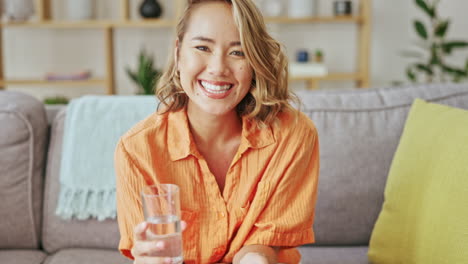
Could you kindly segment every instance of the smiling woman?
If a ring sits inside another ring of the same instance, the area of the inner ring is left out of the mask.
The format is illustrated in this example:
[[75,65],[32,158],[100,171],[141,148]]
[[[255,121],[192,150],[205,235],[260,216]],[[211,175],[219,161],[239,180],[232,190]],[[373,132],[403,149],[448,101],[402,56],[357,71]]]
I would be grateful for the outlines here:
[[174,59],[177,63],[176,67],[180,77],[180,82],[183,90],[188,97],[189,118],[191,114],[195,116],[210,114],[220,116],[228,114],[235,119],[237,115],[235,108],[250,90],[252,83],[253,71],[242,49],[239,32],[234,22],[231,6],[222,2],[214,2],[208,5],[197,5],[193,10],[190,16],[189,24],[183,37],[177,40],[174,55]]
[[169,246],[167,241],[148,241],[145,236],[147,225],[144,221],[139,193],[144,186],[162,183],[177,184],[180,188],[182,219],[187,228],[183,233],[184,263],[195,263],[300,263],[300,254],[294,247],[315,241],[312,228],[317,191],[319,160],[317,132],[311,120],[291,106],[290,102],[297,99],[287,86],[287,61],[280,44],[267,33],[262,16],[251,0],[191,0],[177,27],[173,56],[155,91],[163,106],[158,112],[139,123],[121,138],[115,154],[118,215],[121,238],[119,247],[122,253],[139,263],[170,263],[165,258],[153,257]]
[[[187,39],[191,41],[204,41],[205,45],[195,46],[202,51],[208,51],[207,43],[214,44],[215,40],[202,35],[196,36],[192,40],[185,33],[200,34],[205,30],[209,31],[211,27],[216,27],[222,31],[220,40],[232,41],[230,46],[234,49],[231,55],[241,57],[253,72],[251,90],[237,108],[238,113],[254,118],[261,122],[270,122],[274,120],[277,113],[290,107],[289,101],[298,102],[297,98],[288,90],[288,70],[287,59],[280,44],[267,33],[265,24],[260,12],[251,1],[235,1],[195,0],[190,2],[177,26],[177,44]],[[188,101],[187,95],[182,92],[177,57],[179,49],[176,44],[174,51],[174,56],[170,58],[168,69],[162,77],[157,90],[156,95],[168,106],[168,110],[178,110],[186,106]],[[222,5],[229,5],[228,9],[219,12],[212,7],[208,10],[203,10],[208,17],[197,17],[195,10],[201,3],[213,2]],[[231,40],[222,34],[230,33]],[[194,29],[189,29],[192,24]]]

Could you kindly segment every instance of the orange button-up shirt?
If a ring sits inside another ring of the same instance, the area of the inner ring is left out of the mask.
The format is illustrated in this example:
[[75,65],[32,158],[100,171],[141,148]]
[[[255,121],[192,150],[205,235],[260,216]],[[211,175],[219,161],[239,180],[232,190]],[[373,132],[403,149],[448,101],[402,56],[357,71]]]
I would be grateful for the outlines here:
[[140,194],[143,186],[158,183],[173,183],[180,187],[182,218],[188,225],[183,234],[184,263],[201,263],[232,262],[234,255],[245,245],[262,245],[284,247],[279,252],[279,261],[283,263],[300,263],[300,254],[295,247],[303,244],[315,242],[312,228],[317,191],[319,164],[319,149],[317,133],[312,121],[301,112],[295,120],[293,113],[280,113],[278,124],[260,128],[254,122],[243,118],[243,127],[240,146],[227,172],[224,191],[221,193],[215,178],[211,172],[205,159],[198,151],[190,132],[186,109],[162,114],[155,113],[139,123],[122,137],[116,149],[115,162],[117,177],[117,198],[118,220],[121,237],[119,249],[126,256],[132,258],[130,251],[133,245],[133,228],[144,219]]

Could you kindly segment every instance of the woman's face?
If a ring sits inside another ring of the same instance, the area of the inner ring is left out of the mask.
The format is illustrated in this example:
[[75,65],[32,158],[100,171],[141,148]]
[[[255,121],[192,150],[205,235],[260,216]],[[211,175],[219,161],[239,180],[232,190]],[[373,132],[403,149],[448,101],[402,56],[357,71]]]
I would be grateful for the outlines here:
[[211,2],[200,4],[192,11],[188,26],[182,42],[178,42],[175,54],[182,87],[189,98],[189,110],[220,116],[232,113],[236,107],[249,91],[252,81],[253,71],[244,55],[241,45],[239,32],[234,22],[231,5],[221,2]]

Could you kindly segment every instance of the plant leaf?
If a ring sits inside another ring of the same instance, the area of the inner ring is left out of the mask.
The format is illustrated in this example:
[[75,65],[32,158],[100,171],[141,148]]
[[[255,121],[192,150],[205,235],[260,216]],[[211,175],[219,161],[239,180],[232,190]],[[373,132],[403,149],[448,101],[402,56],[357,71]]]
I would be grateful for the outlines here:
[[138,56],[138,67],[135,72],[131,71],[128,67],[126,69],[127,73],[133,81],[137,83],[139,88],[139,94],[145,94],[149,95],[154,94],[154,90],[157,79],[156,76],[159,72],[158,70],[154,68],[154,60],[152,55],[148,53],[143,49],[141,49]]
[[465,76],[466,73],[464,69],[461,69],[447,65],[443,64],[441,66],[444,72],[451,74],[455,76]]
[[406,74],[408,78],[411,82],[416,82],[416,76],[412,66],[408,66],[410,67],[407,67],[406,72]]
[[127,66],[126,71],[127,73],[132,80],[137,84],[139,84],[138,78],[136,74],[137,73],[132,72]]
[[432,18],[436,17],[435,16],[434,8],[429,6],[426,2],[427,1],[421,0],[416,0],[416,5],[422,9],[426,14]]
[[442,43],[442,47],[443,51],[447,54],[450,54],[453,49],[457,48],[461,48],[468,47],[468,42],[464,41],[452,41],[448,42]]
[[441,22],[436,26],[435,31],[435,35],[438,37],[443,38],[445,35],[448,29],[450,22],[449,20],[446,20]]
[[428,37],[427,31],[424,25],[421,21],[417,20],[414,21],[414,26],[416,31],[420,37],[426,40]]
[[428,75],[433,75],[433,71],[432,71],[431,67],[423,64],[415,64],[416,68],[417,69],[424,72]]

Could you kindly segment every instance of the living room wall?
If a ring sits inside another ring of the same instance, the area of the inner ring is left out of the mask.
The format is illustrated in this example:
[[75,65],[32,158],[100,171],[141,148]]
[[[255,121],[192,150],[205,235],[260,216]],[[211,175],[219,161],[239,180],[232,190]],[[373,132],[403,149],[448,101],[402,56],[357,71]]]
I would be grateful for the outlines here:
[[[69,30],[8,28],[4,32],[4,59],[6,76],[10,78],[42,78],[46,72],[74,72],[85,69],[90,69],[94,76],[104,76],[105,66],[103,34],[97,29],[77,29]],[[410,61],[399,54],[401,51],[413,47],[416,36],[412,27],[412,19],[425,17],[415,6],[413,0],[373,0],[372,10],[371,57],[370,63],[372,87],[387,86],[397,80],[405,80],[405,67]],[[330,71],[343,71],[350,72],[355,70],[356,56],[356,24],[327,24],[270,25],[271,32],[285,45],[289,58],[294,58],[297,49],[304,48],[312,51],[319,47],[324,50],[326,65]],[[171,29],[159,28],[152,29],[131,28],[115,30],[116,43],[115,48],[116,90],[118,94],[133,94],[136,86],[130,81],[125,72],[125,66],[135,67],[138,52],[142,46],[155,55],[157,65],[162,68],[165,64],[171,39]],[[452,22],[449,32],[449,38],[468,40],[466,12],[468,8],[468,0],[441,0],[440,9],[441,16],[450,17]],[[105,87],[25,87],[11,86],[7,89],[24,91],[40,98],[57,95],[75,97],[85,94],[105,94]],[[108,0],[101,0],[97,9],[98,16],[113,18],[119,14],[118,8]],[[320,87],[324,89],[352,87],[353,82],[322,82]],[[331,14],[333,0],[319,0],[319,12],[324,15]],[[460,66],[468,56],[468,51],[456,52],[449,60]],[[60,19],[61,14],[60,5],[56,5],[54,11]],[[293,83],[294,89],[304,89],[305,85],[298,83]],[[171,1],[160,1],[170,6]]]

